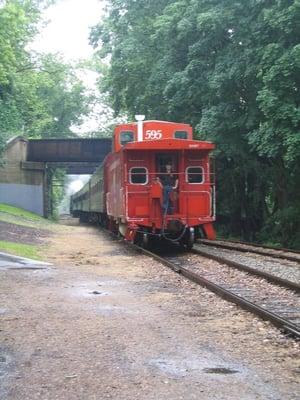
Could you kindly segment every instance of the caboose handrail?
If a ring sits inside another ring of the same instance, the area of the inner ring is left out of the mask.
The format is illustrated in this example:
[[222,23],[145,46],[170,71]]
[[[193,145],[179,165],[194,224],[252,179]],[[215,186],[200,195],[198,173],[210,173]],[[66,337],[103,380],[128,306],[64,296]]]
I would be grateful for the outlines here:
[[[215,173],[209,172],[203,172],[202,175],[204,179],[200,182],[187,182],[186,178],[187,174],[185,170],[184,172],[172,172],[171,176],[175,178],[179,178],[179,182],[183,182],[187,184],[206,184],[215,185]],[[130,185],[130,176],[134,175],[135,176],[144,176],[145,174],[149,177],[147,185],[151,184],[151,183],[160,178],[160,176],[166,176],[170,174],[163,172],[131,172],[131,170],[126,172],[127,181]],[[188,175],[191,176],[196,176],[200,174],[197,172],[189,172]],[[138,184],[133,184],[136,185]]]

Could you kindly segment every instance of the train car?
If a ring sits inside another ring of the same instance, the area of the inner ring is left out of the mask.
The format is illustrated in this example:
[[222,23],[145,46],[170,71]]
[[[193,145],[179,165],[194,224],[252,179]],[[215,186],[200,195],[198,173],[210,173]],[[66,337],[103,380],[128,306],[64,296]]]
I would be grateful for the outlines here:
[[177,242],[184,247],[191,248],[196,237],[204,236],[209,239],[215,239],[213,224],[215,217],[215,190],[214,175],[211,170],[210,153],[215,147],[213,143],[193,139],[192,127],[187,124],[162,121],[145,121],[138,115],[138,121],[134,123],[118,125],[114,131],[112,152],[108,154],[102,164],[84,187],[71,197],[71,213],[84,221],[88,220],[98,222],[115,232],[119,232],[125,239],[146,245],[154,239],[163,239]]
[[105,214],[105,203],[103,175],[103,165],[100,165],[96,170],[89,181],[84,185],[82,189],[72,196],[71,197],[70,206],[70,210],[71,214],[75,217],[79,217],[81,222],[101,222],[101,217],[103,218]]

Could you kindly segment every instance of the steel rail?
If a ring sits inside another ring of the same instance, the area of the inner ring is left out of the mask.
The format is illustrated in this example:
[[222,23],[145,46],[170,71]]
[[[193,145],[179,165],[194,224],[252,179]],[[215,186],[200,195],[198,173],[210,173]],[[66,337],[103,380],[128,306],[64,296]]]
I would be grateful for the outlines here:
[[298,250],[285,248],[281,248],[277,247],[264,245],[262,244],[248,242],[236,240],[218,239],[221,241],[227,241],[230,243],[234,243],[251,246],[261,248],[272,250],[280,251],[284,252],[288,252],[298,254],[300,255],[300,251]]
[[212,282],[200,275],[182,266],[168,260],[158,255],[136,245],[131,245],[139,252],[145,254],[163,264],[184,277],[208,289],[223,298],[237,305],[246,310],[251,312],[265,320],[272,322],[276,326],[294,336],[300,339],[300,331],[298,326],[276,314],[261,307],[251,302]]
[[[119,238],[119,242],[133,249],[154,259],[182,276],[199,285],[206,288],[221,297],[260,317],[265,320],[269,321],[274,325],[293,336],[300,338],[300,330],[298,326],[285,319],[280,316],[257,305],[212,282],[198,274],[159,255],[132,243]],[[103,230],[116,240],[118,240],[118,236],[105,229]]]
[[[237,242],[219,243],[219,241],[210,241],[205,239],[201,239],[197,241],[200,245],[201,244],[209,246],[216,247],[244,252],[251,252],[255,254],[258,254],[275,258],[283,259],[300,263],[300,257],[289,255],[268,252],[263,250],[255,249],[248,248],[238,247],[231,243],[241,244],[247,246],[260,247],[260,246],[247,243]],[[277,249],[273,248],[263,247],[265,250],[276,251],[287,251],[289,250]],[[295,253],[300,255],[299,253],[293,252]],[[219,240],[223,242],[225,241],[221,240]]]
[[223,257],[207,253],[199,249],[193,248],[191,252],[213,260],[218,262],[229,266],[261,277],[267,280],[272,283],[282,286],[300,293],[300,284],[289,280],[284,279],[264,271],[258,270],[254,268],[248,266],[228,259]]

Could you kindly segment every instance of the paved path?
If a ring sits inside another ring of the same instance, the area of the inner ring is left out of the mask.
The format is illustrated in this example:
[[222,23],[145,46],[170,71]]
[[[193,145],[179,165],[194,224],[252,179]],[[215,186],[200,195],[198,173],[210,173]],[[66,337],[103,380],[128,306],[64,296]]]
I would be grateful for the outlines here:
[[40,261],[22,257],[17,256],[2,252],[0,252],[0,269],[44,269],[48,268],[53,264]]

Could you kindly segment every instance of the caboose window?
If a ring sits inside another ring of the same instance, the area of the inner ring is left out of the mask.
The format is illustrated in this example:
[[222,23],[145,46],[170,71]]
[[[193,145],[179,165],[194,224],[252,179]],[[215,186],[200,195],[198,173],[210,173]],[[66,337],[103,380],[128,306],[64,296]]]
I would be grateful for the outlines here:
[[174,138],[181,139],[187,139],[188,135],[189,134],[185,131],[175,131],[174,136]]
[[204,178],[203,169],[202,167],[188,167],[186,170],[186,181],[189,183],[196,184],[203,183]]
[[130,131],[122,131],[120,134],[120,144],[123,145],[127,144],[127,143],[135,141],[134,140],[134,132]]
[[147,184],[148,180],[147,169],[143,167],[132,167],[130,170],[130,183],[133,184]]

